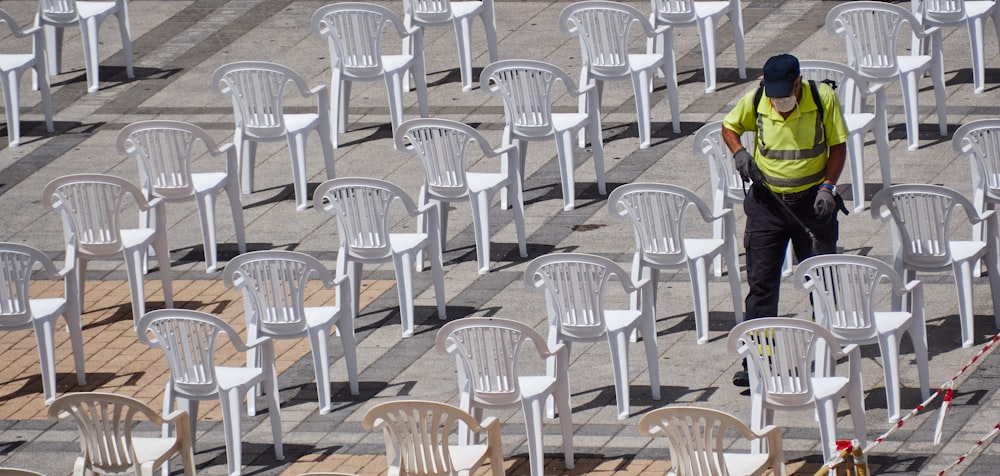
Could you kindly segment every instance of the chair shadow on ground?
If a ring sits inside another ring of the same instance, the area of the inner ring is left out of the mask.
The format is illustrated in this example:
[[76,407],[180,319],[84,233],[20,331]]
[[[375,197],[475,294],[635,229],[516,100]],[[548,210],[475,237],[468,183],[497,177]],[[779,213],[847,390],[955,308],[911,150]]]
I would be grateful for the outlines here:
[[[295,461],[306,455],[315,455],[319,449],[314,446],[283,442],[285,460],[276,460],[272,443],[265,443],[241,441],[243,465],[241,475],[269,475],[280,474],[281,470],[288,467],[290,461]],[[220,467],[225,468],[227,464],[226,448],[224,443],[213,445],[195,445],[195,469],[199,472]],[[336,451],[339,447],[335,446],[322,450],[323,453]],[[180,463],[176,463],[170,469],[179,468]]]
[[[205,259],[205,248],[201,242],[182,247],[174,247],[170,250],[171,260],[171,266],[183,265],[187,264],[200,262],[204,263]],[[239,252],[238,245],[234,242],[230,243],[218,243],[217,248],[218,270],[221,271],[226,263],[242,253]],[[282,247],[273,243],[257,242],[246,242],[247,252],[278,249],[294,250],[297,245]]]
[[[661,400],[652,399],[650,385],[629,385],[630,399],[630,417],[641,415],[653,409],[678,399],[694,391],[703,390],[707,391],[709,389],[692,389],[688,387],[661,385]],[[573,405],[573,413],[578,414],[584,411],[598,409],[598,410],[607,408],[613,410],[616,406],[617,399],[614,384],[573,392],[574,369],[570,366],[569,373],[571,394],[574,398],[589,396],[591,400],[581,405]],[[612,379],[611,369],[608,369],[607,379]]]
[[[109,66],[99,65],[99,84],[100,92],[106,92],[110,89],[120,87],[126,84],[145,80],[168,79],[184,71],[182,68],[175,68],[165,69],[133,66],[134,78],[127,78],[125,66]],[[87,85],[86,70],[81,61],[79,65],[70,70],[64,69],[58,76],[63,78],[52,83],[50,77],[50,87],[72,85],[82,87],[82,93],[86,94]],[[67,66],[65,60],[63,66]]]
[[[124,385],[136,385],[146,372],[135,372],[122,375],[105,372],[93,372],[88,370],[86,374],[87,380],[87,385],[77,385],[76,374],[71,372],[56,372],[56,393],[99,391],[112,381],[119,382],[124,381]],[[41,398],[43,387],[39,369],[35,374],[0,382],[0,387],[9,386],[21,381],[21,385],[11,392],[4,394],[0,394],[0,404],[21,397]]]
[[[392,298],[388,307],[379,307],[378,300],[370,304],[359,313],[356,319],[366,319],[362,324],[355,320],[355,334],[369,333],[379,328],[387,326],[400,326],[400,310],[396,292],[392,290],[382,294]],[[470,306],[454,305],[447,305],[447,320],[438,319],[436,306],[423,305],[414,305],[414,337],[425,334],[437,332],[443,324],[449,321],[466,317],[474,313],[482,313],[484,309]],[[380,314],[372,321],[367,320]]]

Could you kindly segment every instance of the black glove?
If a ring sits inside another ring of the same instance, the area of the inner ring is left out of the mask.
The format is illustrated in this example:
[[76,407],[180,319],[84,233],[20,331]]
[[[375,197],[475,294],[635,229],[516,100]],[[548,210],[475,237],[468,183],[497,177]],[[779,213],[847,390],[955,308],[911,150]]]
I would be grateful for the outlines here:
[[830,188],[821,187],[817,193],[814,205],[814,210],[817,218],[824,220],[830,217],[838,208],[833,192]]
[[753,156],[744,148],[740,148],[733,156],[736,169],[740,175],[744,182],[749,182],[751,179],[750,167],[753,162]]

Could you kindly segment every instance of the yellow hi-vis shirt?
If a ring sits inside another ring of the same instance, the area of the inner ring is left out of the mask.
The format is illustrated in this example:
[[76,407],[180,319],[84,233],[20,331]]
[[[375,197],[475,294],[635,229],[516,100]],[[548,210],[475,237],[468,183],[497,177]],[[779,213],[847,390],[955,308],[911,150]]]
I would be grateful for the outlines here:
[[741,135],[747,131],[757,131],[757,136],[754,157],[757,166],[764,175],[768,187],[776,192],[791,193],[805,190],[822,182],[825,175],[829,147],[845,143],[848,137],[848,131],[839,102],[833,89],[824,83],[816,82],[824,109],[822,122],[808,81],[803,80],[801,97],[797,106],[786,119],[774,109],[767,97],[763,94],[759,105],[752,104],[757,89],[750,90],[724,118],[723,126]]

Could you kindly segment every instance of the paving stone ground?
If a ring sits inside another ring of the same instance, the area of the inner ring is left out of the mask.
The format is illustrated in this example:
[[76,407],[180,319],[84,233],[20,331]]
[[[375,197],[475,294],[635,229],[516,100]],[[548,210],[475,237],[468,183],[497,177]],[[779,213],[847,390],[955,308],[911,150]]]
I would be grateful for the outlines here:
[[[129,2],[136,78],[126,78],[116,23],[110,20],[101,28],[101,90],[87,94],[79,30],[66,31],[63,72],[52,77],[56,133],[45,133],[38,95],[22,80],[22,146],[12,149],[0,138],[0,240],[33,244],[61,263],[64,256],[60,223],[38,194],[49,180],[70,173],[101,172],[138,180],[135,163],[115,151],[116,134],[128,123],[155,118],[185,120],[203,127],[221,144],[233,140],[232,105],[212,93],[208,83],[215,68],[237,60],[266,60],[289,65],[314,86],[330,82],[330,51],[309,32],[309,17],[324,1],[262,0],[134,0]],[[309,471],[385,474],[383,436],[361,428],[362,415],[376,403],[404,397],[458,403],[454,362],[432,349],[439,321],[429,272],[416,274],[416,336],[401,338],[394,274],[390,264],[365,267],[361,314],[356,321],[361,395],[348,393],[339,339],[330,339],[333,412],[319,416],[307,341],[278,344],[285,461],[275,460],[265,413],[243,419],[244,474],[292,476]],[[636,425],[641,414],[667,404],[715,407],[749,420],[749,397],[729,381],[740,362],[725,349],[725,337],[734,324],[732,300],[725,277],[710,279],[710,342],[696,345],[689,276],[680,271],[663,273],[658,298],[657,329],[663,396],[653,401],[642,351],[631,348],[631,417],[618,421],[607,344],[573,345],[570,365],[576,468],[565,470],[556,422],[545,420],[546,474],[663,474],[670,465],[665,443],[639,436]],[[844,45],[824,30],[825,16],[838,0],[748,0],[743,2],[748,78],[739,78],[728,21],[717,29],[719,88],[705,95],[697,30],[678,28],[676,42],[682,133],[671,132],[669,105],[660,79],[652,96],[652,147],[639,150],[631,86],[625,82],[607,84],[601,110],[608,190],[634,181],[680,184],[710,201],[708,164],[692,151],[692,135],[706,122],[720,120],[742,94],[756,86],[765,59],[786,51],[805,59],[846,60]],[[518,256],[511,213],[491,211],[491,273],[477,275],[471,216],[467,204],[452,204],[445,249],[447,320],[479,315],[521,320],[545,334],[545,300],[525,287],[522,274],[528,260],[552,252],[575,251],[597,254],[628,265],[635,244],[630,230],[608,216],[606,198],[598,193],[590,149],[577,149],[576,209],[563,212],[555,147],[545,142],[530,145],[524,170],[528,258]],[[986,26],[986,91],[973,95],[968,36],[964,28],[943,31],[949,136],[938,135],[930,80],[920,81],[920,150],[907,151],[899,86],[887,86],[893,183],[935,183],[970,193],[970,164],[952,151],[951,135],[963,122],[1000,116],[1000,73],[997,34]],[[167,370],[161,357],[135,340],[125,275],[120,261],[91,263],[83,317],[88,383],[76,386],[66,333],[57,333],[58,392],[97,390],[133,395],[160,409]],[[962,377],[938,444],[933,443],[940,402],[936,401],[868,453],[874,474],[936,474],[969,449],[1000,420],[1000,399],[996,394],[1000,358],[990,353]],[[31,469],[52,476],[69,474],[80,445],[74,425],[47,421],[33,336],[24,330],[0,336],[0,466]],[[242,196],[249,249],[292,249],[308,253],[334,268],[338,239],[335,224],[314,210],[295,211],[287,147],[278,143],[259,146],[255,192]],[[417,160],[393,149],[384,86],[376,82],[353,86],[348,127],[336,152],[336,175],[386,178],[416,197],[423,177]],[[925,284],[932,388],[947,382],[996,334],[988,277],[975,279],[975,347],[961,349],[954,280],[947,272],[918,275]],[[176,306],[215,312],[242,329],[241,296],[223,287],[219,273],[206,273],[196,208],[191,203],[171,205],[166,215]],[[495,1],[500,57],[545,60],[576,76],[580,66],[579,42],[558,32],[558,16],[568,1]],[[470,123],[499,145],[503,121],[502,103],[477,88],[462,93],[452,29],[427,29],[425,42],[431,115]],[[812,474],[822,465],[817,424],[809,412],[782,412],[774,422],[782,427],[789,473]],[[872,219],[868,209],[841,218],[841,252],[891,259],[888,225]],[[196,459],[199,475],[225,474],[224,438],[216,406],[207,402],[200,407]],[[869,441],[889,429],[878,349],[864,349],[863,375]],[[502,419],[506,474],[528,474],[523,420],[519,410],[488,412]],[[911,344],[902,344],[902,404],[905,412],[921,402]],[[996,474],[1000,450],[989,442],[950,474]],[[237,253],[227,199],[217,203],[221,265]],[[882,186],[873,140],[865,145],[866,203]],[[784,281],[781,314],[808,316],[809,300]],[[307,145],[309,191],[326,178],[316,136]],[[4,0],[0,7],[27,27],[38,5],[33,0]],[[475,76],[488,62],[481,24],[473,23]],[[145,278],[150,309],[163,306],[156,269]],[[31,292],[41,296],[61,293],[61,282],[38,281]],[[837,432],[842,439],[853,433],[846,406],[841,404]],[[333,302],[334,293],[316,286],[309,302]],[[315,111],[315,102],[288,99],[292,112]],[[690,217],[691,233],[707,236],[712,228]],[[404,94],[408,119],[417,115],[415,94]],[[954,236],[969,237],[969,223],[955,222]],[[576,101],[560,96],[557,110],[573,111]],[[206,170],[222,168],[221,162],[204,159],[197,165]],[[849,197],[850,178],[846,169],[839,188]],[[414,230],[415,223],[398,218],[395,229]],[[387,33],[386,48],[398,52],[398,39]],[[402,15],[402,2],[378,2]],[[499,165],[479,160],[477,170],[493,170]],[[17,47],[4,35],[0,52]],[[646,12],[649,3],[627,2]]]

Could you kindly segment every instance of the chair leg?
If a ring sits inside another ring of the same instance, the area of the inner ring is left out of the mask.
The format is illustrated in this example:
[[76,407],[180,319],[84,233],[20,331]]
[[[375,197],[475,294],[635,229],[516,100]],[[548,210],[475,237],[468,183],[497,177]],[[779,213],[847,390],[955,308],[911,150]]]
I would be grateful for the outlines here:
[[524,213],[523,189],[520,182],[517,178],[512,178],[512,185],[514,189],[515,197],[513,207],[514,213],[516,234],[518,242],[519,255],[523,258],[527,257],[525,224]]
[[326,337],[330,330],[323,328],[316,328],[309,331],[309,336],[313,361],[319,404],[319,413],[322,415],[328,414],[332,409],[330,386],[331,382],[329,364],[329,357]]
[[633,83],[637,113],[640,144],[640,149],[649,148],[651,143],[651,130],[650,110],[651,106],[650,97],[649,84],[651,80],[648,70],[634,72],[631,76]]
[[227,463],[227,474],[230,476],[239,476],[241,473],[242,461],[240,409],[240,397],[239,392],[235,391],[220,393],[220,399],[222,415],[224,427]]
[[607,191],[605,175],[605,167],[603,141],[599,110],[594,109],[590,114],[591,118],[587,126],[588,131],[591,141],[591,145],[596,179],[598,187],[598,193],[601,195],[607,195]]
[[692,293],[697,341],[699,345],[708,343],[709,338],[708,334],[709,324],[708,308],[707,263],[704,258],[698,258],[688,260],[688,265],[692,288]]
[[639,327],[642,336],[645,349],[647,364],[647,371],[649,374],[652,398],[655,400],[660,400],[661,396],[657,339],[655,324],[655,316],[650,315],[640,318]]
[[974,306],[973,297],[972,266],[973,262],[967,260],[953,263],[953,268],[955,276],[959,307],[959,313],[961,325],[962,347],[967,348],[971,347],[974,342]]
[[460,19],[456,18],[454,22],[456,40],[459,56],[459,65],[462,88],[463,91],[471,91],[472,87],[472,54],[471,25],[472,17],[467,16]]
[[242,254],[247,252],[245,233],[245,224],[241,198],[239,189],[239,185],[237,180],[230,179],[226,185],[225,189],[229,202],[232,214],[233,224],[238,246],[238,252]]
[[145,315],[145,306],[144,283],[142,264],[146,259],[145,251],[139,248],[125,250],[123,254],[125,259],[127,278],[129,282],[132,302],[134,322],[137,322],[141,316]]
[[919,147],[919,134],[918,89],[918,84],[919,74],[915,72],[900,75],[900,80],[903,91],[904,105],[904,111],[906,119],[907,141],[908,150],[913,151]]
[[623,420],[628,419],[629,415],[630,388],[629,386],[630,380],[628,366],[628,335],[632,332],[624,331],[613,333],[609,332],[607,336],[611,352],[613,367],[613,374],[616,391],[616,400],[618,416],[618,420]]
[[197,206],[203,239],[203,245],[207,272],[210,273],[217,271],[217,242],[215,226],[215,193],[213,189],[197,196]]
[[887,402],[888,416],[888,422],[893,423],[899,420],[901,411],[900,396],[900,391],[899,362],[898,364],[899,353],[897,337],[893,335],[880,335],[879,340],[880,354],[882,359],[884,372],[884,382]]
[[[127,11],[118,11],[115,14],[119,24],[119,30],[121,38],[126,67],[126,73],[128,78],[134,78],[133,57],[131,36],[130,25],[129,26]],[[122,2],[122,8],[127,10],[127,2]]]
[[70,337],[78,385],[86,385],[85,364],[84,347],[80,309],[77,302],[75,302],[71,299],[67,299],[66,308],[63,315]]
[[[64,32],[62,27],[57,27],[50,25],[44,25],[43,28],[45,36],[46,48],[46,55],[48,59],[48,70],[50,75],[57,75],[62,73],[61,68],[61,57]],[[39,25],[39,21],[36,15],[35,25]]]
[[489,194],[485,191],[480,191],[469,195],[472,212],[473,224],[477,255],[478,274],[489,274],[490,266],[490,247],[489,224]]
[[393,254],[401,319],[402,333],[402,337],[411,337],[414,332],[413,279],[413,259],[409,253],[401,253],[399,254]]
[[348,316],[343,318],[343,322],[337,323],[337,330],[340,336],[343,349],[346,368],[348,376],[349,388],[352,395],[359,395],[358,370],[357,372],[356,342],[354,328],[351,318]]
[[570,401],[570,395],[567,375],[567,378],[563,378],[561,383],[557,382],[556,389],[552,397],[557,403],[559,410],[558,416],[562,435],[562,444],[564,455],[564,463],[567,469],[573,469],[575,465],[574,458],[575,449],[573,443],[573,435],[572,412]]
[[3,91],[9,142],[9,147],[15,147],[19,145],[20,133],[19,104],[19,87],[16,69],[0,76]]
[[305,131],[288,135],[287,140],[291,157],[291,163],[293,179],[293,186],[296,205],[296,209],[299,211],[305,210],[309,204],[307,188],[306,149],[307,136]]
[[80,22],[81,34],[84,45],[84,56],[86,67],[86,74],[89,93],[97,92],[99,88],[99,56],[97,51],[99,43],[99,25],[95,16],[84,20]]
[[854,212],[859,213],[864,210],[865,204],[864,154],[864,130],[850,133],[847,142],[848,156],[848,160],[852,176],[852,197],[854,204]]
[[717,82],[717,75],[715,63],[715,26],[713,17],[707,17],[697,22],[701,41],[703,65],[706,85],[706,93],[711,93],[716,90]]
[[[170,265],[169,249],[167,245],[165,233],[159,232],[157,237],[153,242],[153,247],[156,252],[156,257],[158,265],[163,292],[165,305],[168,309],[174,307],[172,291],[172,273]],[[165,222],[158,227],[159,230],[166,230]],[[143,264],[147,260],[143,257]],[[140,280],[143,275],[139,275]]]
[[[481,15],[487,40],[487,44],[489,59],[490,63],[498,61],[498,47],[497,32],[495,20],[495,13],[493,8],[484,8]],[[1000,31],[1000,27],[998,27],[998,31]]]
[[817,399],[815,403],[818,416],[820,431],[820,441],[822,449],[824,461],[829,461],[835,453],[836,437],[836,404],[833,398]]
[[737,61],[739,79],[747,79],[745,55],[745,41],[744,37],[742,12],[740,8],[731,8],[727,14],[733,30],[734,45]]
[[985,74],[984,43],[983,32],[984,22],[982,17],[968,18],[966,20],[969,33],[971,46],[974,93],[982,93],[984,90],[984,72]]
[[47,405],[56,399],[56,377],[54,349],[55,345],[53,322],[55,315],[42,319],[37,319],[33,321],[34,332],[40,359],[41,376],[44,398]]
[[529,463],[531,476],[544,476],[544,458],[543,437],[542,414],[542,399],[522,399],[522,407],[525,421],[529,459]]

